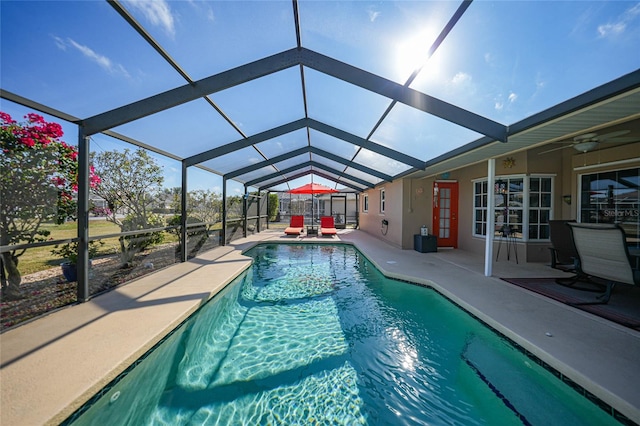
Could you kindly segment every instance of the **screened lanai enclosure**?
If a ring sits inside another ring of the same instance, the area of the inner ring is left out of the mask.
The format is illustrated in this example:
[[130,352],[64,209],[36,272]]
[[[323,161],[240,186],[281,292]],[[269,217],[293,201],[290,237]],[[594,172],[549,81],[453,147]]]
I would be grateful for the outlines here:
[[[57,306],[86,300],[101,291],[247,235],[286,225],[292,212],[304,214],[307,221],[332,214],[343,227],[358,227],[359,195],[382,184],[413,176],[421,177],[452,168],[451,160],[467,164],[538,144],[559,142],[560,136],[586,127],[577,120],[534,141],[522,136],[543,122],[568,117],[604,96],[635,92],[625,103],[625,113],[637,103],[640,79],[638,54],[630,49],[639,38],[638,7],[635,2],[591,2],[353,1],[106,1],[1,1],[3,165],[2,178],[2,283],[4,300],[29,298],[34,312],[3,311],[3,329]],[[64,140],[71,149],[63,159],[73,159],[69,194],[60,185],[64,173],[54,168],[36,172],[59,157],[35,158],[33,152]],[[293,198],[288,191],[312,180],[337,190],[337,194]],[[76,256],[77,276],[68,284],[58,275],[49,277],[41,271]],[[56,122],[65,135],[32,140],[28,133]],[[25,290],[25,284],[44,279],[47,289]],[[602,114],[604,121],[615,122],[615,114]],[[599,86],[605,90],[581,96]]]

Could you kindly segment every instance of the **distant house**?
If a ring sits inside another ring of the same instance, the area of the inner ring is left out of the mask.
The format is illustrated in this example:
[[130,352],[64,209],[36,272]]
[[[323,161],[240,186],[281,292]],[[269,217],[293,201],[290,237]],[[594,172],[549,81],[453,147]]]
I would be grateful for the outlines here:
[[318,194],[313,196],[305,195],[290,194],[285,192],[278,192],[279,206],[279,214],[282,221],[288,221],[288,217],[293,214],[303,214],[308,222],[313,217],[315,222],[319,223],[320,217],[325,216],[333,216],[337,228],[345,227],[348,224],[355,224],[357,220],[357,198],[355,193],[351,192],[340,192],[333,194]]
[[95,194],[90,193],[89,200],[89,204],[91,207],[102,208],[107,208],[108,206],[107,201],[105,200],[101,197]]

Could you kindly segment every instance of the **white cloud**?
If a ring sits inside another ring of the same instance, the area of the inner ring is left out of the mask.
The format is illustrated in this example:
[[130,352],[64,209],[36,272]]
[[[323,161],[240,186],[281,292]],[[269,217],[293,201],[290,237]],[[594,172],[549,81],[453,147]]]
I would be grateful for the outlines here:
[[627,29],[628,25],[638,18],[640,15],[640,3],[637,3],[628,9],[614,22],[609,22],[605,24],[600,24],[597,28],[598,35],[603,38],[606,37],[614,37],[620,35]]
[[64,40],[57,36],[53,36],[54,41],[57,47],[61,50],[65,51],[67,50],[67,46],[64,41]]
[[97,53],[90,48],[84,45],[78,43],[71,39],[69,39],[69,43],[78,50],[86,57],[92,60],[105,69],[111,71],[113,70],[113,66],[111,60],[105,56]]
[[518,98],[517,94],[513,92],[509,92],[505,102],[503,94],[499,95],[498,95],[494,102],[494,109],[498,111],[502,111],[505,107],[507,103],[511,104],[515,103]]
[[475,96],[478,91],[475,83],[471,74],[463,71],[459,71],[451,77],[448,77],[442,81],[446,91],[451,97],[449,101],[455,100],[458,96],[464,97]]
[[212,8],[210,7],[208,2],[202,1],[188,0],[189,3],[201,16],[205,16],[207,20],[212,21],[210,22],[215,22],[215,15]]
[[547,85],[547,81],[543,79],[542,75],[538,72],[534,80],[534,87],[535,85],[534,91],[530,96],[528,100],[529,101],[532,99],[536,98],[543,92]]
[[467,85],[471,83],[472,77],[468,74],[464,72],[458,72],[451,80],[452,84],[457,85],[455,86]]
[[382,12],[371,10],[369,10],[368,13],[370,22],[375,22],[375,21],[381,13]]
[[215,15],[212,9],[210,8],[208,8],[207,11],[207,19],[212,22],[216,21],[215,20]]
[[484,57],[485,63],[490,64],[488,65],[493,65],[493,64],[495,60],[494,55],[490,53],[485,53]]
[[626,23],[618,22],[613,24],[607,24],[599,25],[597,29],[599,36],[602,37],[614,36],[623,33],[626,27]]
[[507,103],[509,104],[513,104],[518,99],[518,95],[517,94],[513,92],[509,92],[505,102],[504,96],[502,94],[498,95],[494,102],[494,109],[498,111],[502,111],[505,107]]
[[130,75],[124,66],[120,64],[112,62],[109,58],[96,52],[88,46],[81,44],[70,38],[69,37],[66,41],[59,37],[53,36],[55,42],[58,48],[66,51],[68,47],[72,47],[81,53],[86,58],[97,64],[102,68],[111,74],[118,74],[123,75],[130,79]]
[[166,33],[172,37],[175,35],[174,18],[172,14],[168,3],[164,0],[138,0],[134,1],[128,2],[131,6],[141,12],[148,21],[153,25],[163,28]]

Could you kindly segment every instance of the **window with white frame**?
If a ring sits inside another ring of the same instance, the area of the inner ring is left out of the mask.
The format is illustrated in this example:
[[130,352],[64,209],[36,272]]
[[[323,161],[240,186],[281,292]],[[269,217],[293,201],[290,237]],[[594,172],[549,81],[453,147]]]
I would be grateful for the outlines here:
[[488,185],[487,180],[479,181],[474,182],[474,229],[473,234],[476,236],[486,236],[487,220],[488,193],[487,189]]
[[497,179],[495,190],[496,188],[495,198],[496,202],[495,209],[495,230],[497,236],[508,235],[516,238],[523,239],[523,233],[524,192],[524,179],[520,177]]
[[517,239],[544,240],[549,238],[549,220],[551,220],[553,177],[537,176],[526,177],[520,176],[502,176],[497,178],[493,189],[495,198],[495,210],[492,224],[487,216],[488,206],[488,187],[487,180],[479,180],[474,182],[474,236],[486,236],[488,227],[493,230],[495,236],[501,236],[508,235]]
[[385,211],[385,189],[383,188],[384,189],[380,189],[380,213],[384,213]]
[[549,239],[550,235],[549,226],[549,221],[551,218],[552,196],[552,179],[548,177],[529,177],[529,202],[528,209],[529,215],[528,219],[529,223],[528,228],[528,239],[532,240],[541,239]]
[[638,247],[640,239],[640,200],[638,188],[640,187],[640,168],[631,168],[618,170],[598,171],[582,175],[579,179],[579,221],[585,223],[616,223],[624,229],[628,244],[632,247]]
[[369,198],[368,194],[364,194],[363,197],[363,212],[368,212],[369,208]]

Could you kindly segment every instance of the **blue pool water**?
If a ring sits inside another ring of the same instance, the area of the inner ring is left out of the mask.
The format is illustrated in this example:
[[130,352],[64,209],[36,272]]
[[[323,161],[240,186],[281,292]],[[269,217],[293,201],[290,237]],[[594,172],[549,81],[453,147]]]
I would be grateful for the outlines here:
[[421,425],[598,425],[617,424],[612,417],[463,311],[431,289],[386,278],[351,245],[259,245],[246,254],[255,258],[254,265],[164,340],[66,423],[108,425],[311,425],[318,424]]

